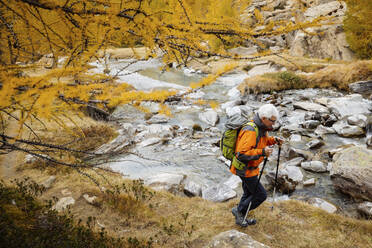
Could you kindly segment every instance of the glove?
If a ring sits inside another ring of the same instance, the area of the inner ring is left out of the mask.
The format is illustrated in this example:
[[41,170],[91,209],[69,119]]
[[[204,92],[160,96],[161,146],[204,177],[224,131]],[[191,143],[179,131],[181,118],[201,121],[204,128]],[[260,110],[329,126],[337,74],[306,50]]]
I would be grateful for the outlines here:
[[276,143],[280,146],[284,143],[284,139],[283,139],[279,137],[275,137],[275,139]]

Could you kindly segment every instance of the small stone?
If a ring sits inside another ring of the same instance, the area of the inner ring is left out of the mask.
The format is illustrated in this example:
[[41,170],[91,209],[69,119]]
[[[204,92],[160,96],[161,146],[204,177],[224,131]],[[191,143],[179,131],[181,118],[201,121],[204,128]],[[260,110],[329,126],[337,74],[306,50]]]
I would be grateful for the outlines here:
[[46,181],[41,184],[47,189],[51,188],[52,184],[55,182],[56,178],[55,176],[50,176]]
[[95,196],[91,196],[91,198],[88,194],[84,194],[83,197],[89,204],[94,204],[96,201],[97,197]]
[[60,211],[66,208],[70,205],[76,204],[75,203],[75,202],[74,198],[70,197],[66,197],[59,199],[59,200],[52,208],[53,210]]

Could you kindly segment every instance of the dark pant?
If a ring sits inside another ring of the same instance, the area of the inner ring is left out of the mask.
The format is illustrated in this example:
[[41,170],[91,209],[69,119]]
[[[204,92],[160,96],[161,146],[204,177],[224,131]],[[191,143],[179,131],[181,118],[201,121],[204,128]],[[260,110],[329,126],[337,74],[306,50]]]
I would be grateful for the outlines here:
[[[240,177],[242,181],[243,194],[241,198],[240,202],[238,206],[238,211],[242,213],[243,214],[245,214],[248,208],[250,202],[252,201],[250,209],[250,211],[256,208],[262,203],[266,200],[267,196],[266,190],[264,188],[258,181],[258,176],[253,176],[255,177],[250,177],[248,178],[244,177]],[[257,184],[257,188],[256,190],[256,186]]]

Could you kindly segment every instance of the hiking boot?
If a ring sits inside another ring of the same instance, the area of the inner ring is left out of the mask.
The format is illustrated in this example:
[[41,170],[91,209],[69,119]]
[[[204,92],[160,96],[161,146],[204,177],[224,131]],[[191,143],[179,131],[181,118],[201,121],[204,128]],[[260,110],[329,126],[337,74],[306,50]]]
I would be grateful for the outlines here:
[[235,216],[236,224],[242,227],[247,227],[248,225],[248,221],[247,223],[244,219],[245,216],[242,213],[238,211],[237,207],[233,207],[231,211],[234,216]]
[[253,218],[244,220],[244,215],[238,211],[237,207],[233,207],[231,211],[234,216],[235,216],[236,220],[236,224],[241,226],[243,227],[247,227],[249,225],[255,225],[257,223],[255,219]]

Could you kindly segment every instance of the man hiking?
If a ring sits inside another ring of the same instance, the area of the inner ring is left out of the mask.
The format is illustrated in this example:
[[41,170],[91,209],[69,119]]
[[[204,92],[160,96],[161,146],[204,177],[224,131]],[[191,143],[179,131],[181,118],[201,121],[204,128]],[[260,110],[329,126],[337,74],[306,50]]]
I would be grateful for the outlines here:
[[265,155],[268,158],[274,149],[267,147],[275,144],[282,145],[283,140],[279,138],[268,136],[268,131],[272,130],[274,123],[279,119],[279,113],[275,106],[271,104],[265,104],[259,108],[253,119],[253,121],[243,126],[238,135],[236,143],[235,153],[230,170],[232,173],[238,175],[242,181],[243,194],[238,205],[231,210],[236,219],[236,224],[245,227],[256,223],[256,219],[245,219],[246,212],[251,201],[250,211],[256,208],[266,200],[267,196],[266,191],[259,181],[258,177],[259,173],[259,165],[263,160]]

